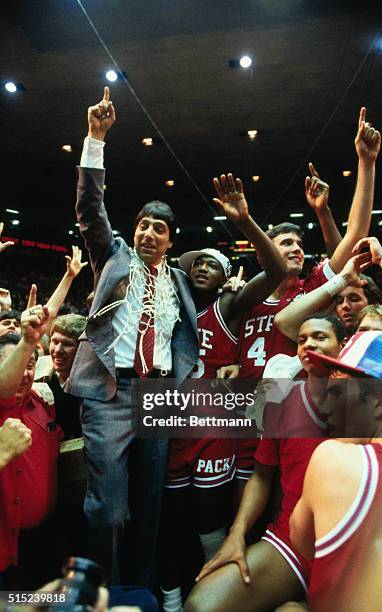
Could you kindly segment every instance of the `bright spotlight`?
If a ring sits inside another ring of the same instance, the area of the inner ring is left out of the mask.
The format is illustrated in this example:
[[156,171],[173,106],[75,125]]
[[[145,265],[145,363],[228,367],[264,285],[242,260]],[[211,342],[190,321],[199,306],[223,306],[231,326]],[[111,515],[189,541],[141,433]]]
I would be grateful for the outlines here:
[[249,68],[252,64],[252,59],[248,56],[245,56],[241,57],[239,62],[241,67],[247,69],[245,68]]
[[106,72],[106,78],[111,82],[115,82],[118,78],[118,77],[117,73],[113,70],[110,70]]
[[17,91],[17,87],[15,83],[11,82],[7,82],[5,85],[5,89],[10,93],[15,93]]

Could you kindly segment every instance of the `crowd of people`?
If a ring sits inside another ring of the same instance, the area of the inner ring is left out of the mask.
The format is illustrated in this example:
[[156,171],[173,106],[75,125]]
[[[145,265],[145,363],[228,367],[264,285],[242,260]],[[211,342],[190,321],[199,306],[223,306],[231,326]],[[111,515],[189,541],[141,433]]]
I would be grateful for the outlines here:
[[[339,232],[329,207],[329,189],[312,164],[305,185],[306,198],[321,227],[327,257],[301,278],[304,264],[303,233],[299,226],[286,221],[264,232],[250,214],[241,180],[229,174],[214,179],[215,204],[253,246],[262,271],[244,283],[241,270],[233,277],[230,259],[218,250],[204,247],[181,254],[177,267],[168,267],[165,254],[174,241],[175,217],[169,205],[155,200],[144,205],[135,219],[133,248],[112,232],[103,200],[105,135],[115,122],[115,112],[106,87],[102,101],[88,109],[88,130],[78,171],[76,214],[93,276],[93,287],[76,279],[87,265],[78,246],[66,258],[66,270],[54,290],[47,275],[27,288],[28,274],[2,269],[0,301],[0,584],[3,589],[32,590],[56,576],[64,555],[81,555],[102,565],[108,585],[140,585],[156,595],[164,612],[217,612],[243,610],[379,610],[381,591],[378,569],[380,562],[382,437],[380,432],[382,360],[382,247],[376,237],[368,237],[374,201],[375,168],[381,144],[381,134],[366,121],[366,108],[361,108],[355,142],[358,165],[357,182],[344,236]],[[219,428],[219,438],[210,429],[203,437],[136,436],[141,381],[204,379],[207,385],[217,378],[255,389],[255,401],[244,410],[254,424],[250,437],[232,437]],[[62,449],[84,450],[87,490],[69,500],[60,497],[59,458]],[[140,600],[141,609],[156,609],[153,598]],[[1,243],[0,251],[11,251],[12,243]]]

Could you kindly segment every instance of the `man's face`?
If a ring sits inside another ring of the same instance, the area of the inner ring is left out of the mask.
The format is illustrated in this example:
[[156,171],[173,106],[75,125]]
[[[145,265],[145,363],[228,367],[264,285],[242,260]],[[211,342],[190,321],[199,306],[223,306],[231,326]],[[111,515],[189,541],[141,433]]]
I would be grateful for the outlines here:
[[320,375],[320,372],[318,372],[310,361],[306,351],[310,350],[327,356],[338,357],[341,347],[331,323],[324,319],[311,319],[304,322],[300,328],[297,340],[297,353],[302,365],[303,369],[308,373]]
[[195,259],[192,265],[189,276],[190,276],[191,282],[194,288],[199,291],[209,291],[216,290],[222,283],[225,277],[222,267],[219,261],[213,257],[208,255],[201,255]]
[[19,334],[21,333],[21,326],[20,321],[14,318],[10,318],[8,319],[6,318],[0,321],[0,337],[6,334],[7,333],[11,332]]
[[[15,394],[15,397],[18,403],[22,403],[29,393],[32,387],[34,379],[35,371],[35,363],[36,365],[34,354],[30,358],[26,368],[24,371],[21,382]],[[0,363],[14,351],[17,346],[13,344],[9,344],[5,346],[2,355],[0,355]]]
[[68,378],[78,346],[78,341],[55,330],[51,337],[49,349],[55,371],[59,373],[60,377],[64,380]]
[[304,252],[302,246],[302,239],[294,232],[280,234],[275,237],[273,241],[280,254],[286,261],[288,268],[288,275],[295,276],[299,275],[302,271],[304,262]]
[[143,217],[139,222],[136,228],[134,236],[134,244],[139,256],[146,265],[155,265],[159,263],[162,257],[172,245],[169,228],[165,221],[149,217]]
[[337,314],[343,323],[348,333],[352,333],[356,326],[357,325],[359,312],[369,304],[362,288],[350,286],[339,293],[336,297],[336,310]]
[[367,331],[382,331],[382,317],[369,315],[365,315],[362,319],[357,329],[358,332]]
[[378,432],[382,409],[381,387],[379,382],[375,379],[354,377],[350,374],[336,370],[331,373],[328,383],[328,402],[331,402],[333,413],[331,417],[339,428],[337,423],[341,423],[341,428],[337,431],[337,435],[346,438],[348,442],[361,443],[367,443]]

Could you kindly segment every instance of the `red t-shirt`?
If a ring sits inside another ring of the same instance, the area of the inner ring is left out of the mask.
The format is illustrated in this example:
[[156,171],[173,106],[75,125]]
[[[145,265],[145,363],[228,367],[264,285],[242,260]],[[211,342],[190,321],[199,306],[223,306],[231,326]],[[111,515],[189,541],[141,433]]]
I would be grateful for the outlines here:
[[280,466],[281,474],[280,485],[281,483],[282,497],[281,508],[274,522],[266,527],[281,538],[289,541],[289,519],[294,508],[302,493],[304,479],[307,467],[312,454],[315,449],[325,438],[318,438],[314,439],[304,438],[292,438],[290,439],[264,439],[260,441],[255,453],[255,460],[263,464],[271,466]]
[[263,438],[313,438],[328,435],[328,430],[325,416],[319,410],[315,404],[309,392],[308,381],[301,380],[295,382],[287,397],[280,404],[267,402],[264,413],[264,425]]
[[313,269],[310,275],[305,279],[296,279],[296,283],[285,292],[280,300],[273,301],[269,298],[262,303],[254,306],[244,316],[239,338],[238,359],[241,365],[240,377],[253,377],[261,379],[267,361],[275,355],[281,353],[293,356],[296,352],[296,344],[280,332],[277,327],[272,324],[277,313],[298,297],[303,295],[322,285],[334,275],[328,263],[322,263]]
[[57,462],[59,454],[59,443],[63,436],[61,429],[55,422],[55,407],[44,403],[41,398],[31,391],[21,406],[16,404],[15,398],[7,400],[0,400],[0,426],[9,417],[20,419],[32,432],[32,445],[24,454],[14,459],[0,471],[0,572],[9,566],[17,564],[17,547],[19,530],[33,528],[42,522],[52,510],[55,504],[57,491]]

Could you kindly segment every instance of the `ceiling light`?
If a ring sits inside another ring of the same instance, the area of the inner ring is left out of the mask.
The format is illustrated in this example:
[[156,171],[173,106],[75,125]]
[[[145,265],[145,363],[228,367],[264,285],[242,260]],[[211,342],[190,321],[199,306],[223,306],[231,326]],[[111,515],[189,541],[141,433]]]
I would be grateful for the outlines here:
[[247,57],[246,55],[241,57],[239,62],[241,67],[245,69],[250,67],[252,64],[252,60],[248,55]]
[[222,215],[218,216],[214,216],[214,220],[217,221],[222,221],[227,220],[227,217],[225,215]]
[[290,213],[290,217],[293,218],[300,218],[304,216],[304,214],[302,213]]
[[310,229],[313,229],[314,228],[314,224],[315,223],[309,222],[307,226],[309,230]]
[[6,208],[6,210],[5,208],[6,212],[13,214],[20,214],[18,210],[12,209],[10,209]]
[[20,224],[20,221],[17,219],[13,219],[12,221],[11,219],[11,224],[14,226],[16,226]]
[[178,226],[176,229],[176,234],[179,234],[181,230],[180,229]]
[[382,214],[382,210],[376,209],[371,212],[372,215],[377,214]]
[[106,191],[107,190],[107,186],[105,183],[103,186],[103,190]]
[[346,222],[342,222],[341,226],[342,225],[344,227],[346,227],[348,224],[347,220]]
[[273,224],[268,224],[268,230],[272,230],[274,226]]
[[155,143],[153,143],[153,138],[149,137],[148,137],[141,139],[141,143],[146,146],[151,146]]
[[113,235],[118,235],[120,232],[117,230],[113,229],[112,231]]
[[352,175],[352,171],[350,170],[343,170],[342,175],[345,177],[350,177]]
[[69,153],[72,152],[72,146],[70,144],[66,144],[61,147],[62,149],[63,150]]
[[249,130],[248,129],[247,134],[250,140],[254,140],[256,138],[258,131],[256,130]]
[[15,83],[13,82],[6,82],[4,86],[6,90],[10,93],[14,93],[17,91],[17,87]]
[[76,228],[77,227],[80,227],[80,224],[79,223],[75,223]]
[[210,233],[214,230],[213,229],[211,226],[207,226],[206,229],[207,232]]
[[105,77],[106,75],[107,80],[111,82],[115,82],[118,78],[118,77],[117,73],[113,70],[109,70],[108,72],[107,70]]
[[382,226],[382,220],[377,223],[379,224],[377,225]]
[[69,235],[73,235],[74,233],[74,231],[73,230],[69,230],[68,233]]
[[259,175],[255,175],[251,177],[253,182],[257,182],[259,181],[261,177]]
[[173,179],[169,179],[165,181],[165,185],[168,187],[173,187],[175,185],[175,181]]

